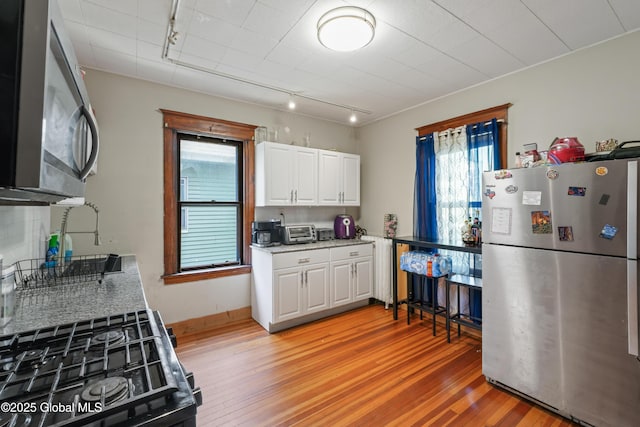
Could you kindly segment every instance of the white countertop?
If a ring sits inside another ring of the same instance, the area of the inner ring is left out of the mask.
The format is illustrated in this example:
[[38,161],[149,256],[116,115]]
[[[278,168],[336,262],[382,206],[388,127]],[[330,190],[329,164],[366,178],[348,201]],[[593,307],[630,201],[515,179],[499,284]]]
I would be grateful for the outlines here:
[[320,241],[318,242],[288,245],[284,245],[265,247],[259,247],[254,245],[250,246],[253,250],[257,250],[273,254],[291,252],[303,251],[317,249],[340,247],[355,245],[372,244],[372,241],[365,241],[358,239],[335,239],[337,240]]

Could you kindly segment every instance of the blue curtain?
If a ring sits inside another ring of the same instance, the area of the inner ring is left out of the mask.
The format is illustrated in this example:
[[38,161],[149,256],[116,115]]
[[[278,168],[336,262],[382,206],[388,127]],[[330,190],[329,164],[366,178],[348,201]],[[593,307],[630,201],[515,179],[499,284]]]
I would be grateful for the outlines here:
[[[436,161],[434,143],[434,134],[428,134],[428,135],[416,137],[416,171],[414,187],[414,235],[420,239],[431,240],[437,239],[436,188],[435,182],[436,166]],[[431,301],[433,296],[431,290],[430,281],[425,277],[412,275],[412,285],[414,296],[418,291],[425,301]]]
[[416,137],[416,171],[414,189],[414,236],[423,239],[437,239],[436,189],[435,182],[435,176],[436,170],[434,144],[434,138],[433,134],[427,134],[429,135]]
[[485,122],[468,125],[466,130],[467,134],[467,143],[469,163],[469,209],[472,214],[481,208],[482,194],[482,172],[489,170],[500,169],[500,158],[498,136],[498,125],[496,119],[493,119],[489,122]]
[[[466,130],[467,134],[467,141],[469,164],[469,209],[471,216],[480,218],[480,214],[482,198],[482,174],[484,171],[501,169],[498,135],[498,125],[496,119],[493,119],[489,122],[485,122],[468,125]],[[471,318],[482,318],[481,292],[470,289],[469,294],[469,307]],[[473,265],[481,271],[481,261],[474,259]],[[478,258],[474,254],[474,258]]]

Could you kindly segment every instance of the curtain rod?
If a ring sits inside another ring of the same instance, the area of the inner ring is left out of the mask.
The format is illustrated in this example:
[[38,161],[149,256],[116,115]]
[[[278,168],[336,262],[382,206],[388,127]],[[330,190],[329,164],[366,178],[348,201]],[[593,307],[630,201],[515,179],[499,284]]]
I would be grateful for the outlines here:
[[[497,119],[496,122],[499,123],[505,123],[507,122],[503,119]],[[490,120],[489,122],[486,122],[483,124],[487,125],[491,123]]]
[[[456,128],[450,128],[440,131],[438,131],[439,134],[442,133],[450,131],[455,131],[459,129],[461,130],[463,127],[468,126],[472,126],[470,125],[463,125]],[[496,122],[500,124],[507,124],[507,122],[503,119],[497,119]],[[420,139],[421,141],[427,138],[424,134]],[[484,125],[488,125],[492,123],[489,121],[484,123]],[[473,127],[477,127],[477,123],[476,125],[473,125]]]

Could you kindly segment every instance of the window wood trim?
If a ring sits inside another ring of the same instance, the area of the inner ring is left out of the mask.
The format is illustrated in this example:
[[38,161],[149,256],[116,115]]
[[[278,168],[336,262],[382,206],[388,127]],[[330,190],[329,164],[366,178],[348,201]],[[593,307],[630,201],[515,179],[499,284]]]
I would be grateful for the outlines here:
[[510,103],[505,104],[470,113],[442,121],[422,126],[415,129],[418,133],[418,136],[422,136],[436,132],[441,132],[446,130],[484,121],[488,121],[495,118],[500,122],[498,127],[500,146],[500,160],[503,168],[507,168],[507,161],[508,157],[507,152],[507,135],[508,113],[508,108],[513,105]]
[[[253,141],[256,126],[168,110],[160,109],[163,115],[163,144],[164,160],[163,164],[164,198],[164,284],[172,284],[203,280],[240,274],[248,274],[251,270],[251,223],[254,217],[255,206],[254,187],[254,157],[255,149]],[[188,133],[223,139],[227,138],[242,141],[243,191],[242,256],[241,265],[237,266],[183,272],[179,272],[178,245],[179,216],[177,210],[177,195],[179,190],[178,146],[178,133]]]

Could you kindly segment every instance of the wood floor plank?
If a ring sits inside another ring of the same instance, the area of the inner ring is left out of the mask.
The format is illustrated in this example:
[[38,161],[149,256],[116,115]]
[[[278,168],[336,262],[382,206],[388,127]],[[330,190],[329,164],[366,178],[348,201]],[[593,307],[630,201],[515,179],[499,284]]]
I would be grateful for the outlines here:
[[420,321],[416,316],[408,326],[405,319],[394,321],[391,312],[380,305],[374,305],[270,335],[253,321],[242,321],[220,328],[210,335],[200,335],[179,343],[177,350],[181,362],[194,373],[196,383],[202,390],[204,404],[198,409],[198,425],[205,426],[330,426],[530,426],[572,426],[571,422],[487,383],[481,371],[481,340],[466,334],[447,343],[444,328],[438,324],[438,335],[433,338],[430,320]]

